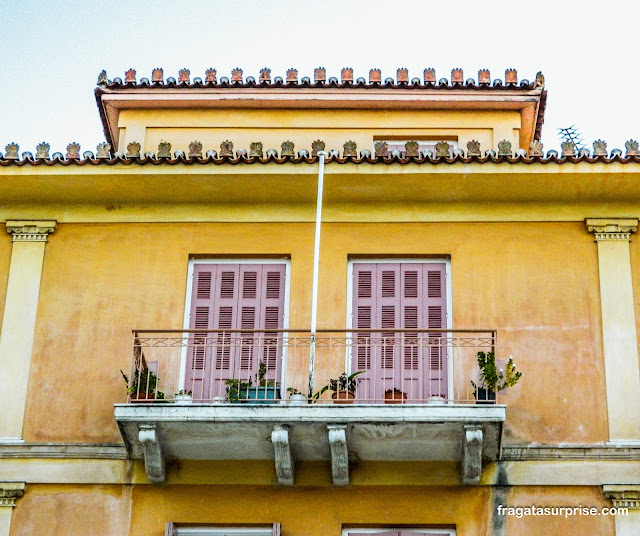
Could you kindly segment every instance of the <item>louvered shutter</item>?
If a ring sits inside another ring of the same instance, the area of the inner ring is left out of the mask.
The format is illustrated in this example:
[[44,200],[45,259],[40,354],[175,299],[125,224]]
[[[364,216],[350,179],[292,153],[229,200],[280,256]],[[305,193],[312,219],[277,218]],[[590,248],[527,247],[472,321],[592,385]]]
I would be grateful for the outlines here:
[[194,399],[207,399],[226,396],[226,379],[233,378],[255,382],[259,362],[263,360],[268,369],[267,379],[280,380],[282,350],[278,333],[247,332],[237,333],[236,330],[254,330],[282,329],[284,314],[285,264],[195,264],[194,268],[190,328],[221,330],[204,334],[195,334],[191,339],[191,348],[187,365],[185,389],[194,391]]
[[280,536],[281,534],[281,524],[279,523],[273,523],[273,536]]
[[[353,268],[352,328],[358,329],[370,329],[377,325],[378,319],[376,304],[377,273],[375,264],[357,263]],[[372,370],[372,358],[374,358],[374,338],[372,333],[356,333],[355,346],[353,350],[352,365],[353,372],[366,370],[370,372],[359,376],[361,380],[356,393],[357,397],[363,401],[373,397],[375,378],[377,371],[375,366]]]
[[[381,329],[377,333],[357,335],[352,358],[352,370],[369,370],[362,378],[356,396],[361,400],[382,401],[385,391],[395,389],[402,391],[411,401],[424,400],[432,395],[446,395],[446,347],[443,343],[443,333],[435,332],[429,335],[418,330],[446,328],[445,263],[354,263],[354,272],[352,310],[352,324],[354,328]],[[417,333],[399,333],[393,329],[416,329]]]
[[177,536],[178,534],[176,526],[172,523],[170,523],[170,522],[166,524],[165,532],[165,536]]
[[[444,263],[431,263],[423,265],[423,287],[424,305],[426,309],[426,325],[420,326],[430,329],[446,328],[446,285],[445,278],[446,272]],[[427,391],[426,396],[440,396],[447,397],[447,353],[446,334],[442,332],[430,332],[428,336],[428,347],[422,363],[425,368],[425,375],[427,379]]]
[[[188,354],[185,378],[185,390],[192,390],[194,399],[202,399],[209,389],[209,372],[211,365],[212,351],[210,333],[195,333],[188,338]],[[217,266],[208,264],[198,264],[194,266],[190,318],[190,329],[210,329],[213,322],[213,305],[212,300]]]

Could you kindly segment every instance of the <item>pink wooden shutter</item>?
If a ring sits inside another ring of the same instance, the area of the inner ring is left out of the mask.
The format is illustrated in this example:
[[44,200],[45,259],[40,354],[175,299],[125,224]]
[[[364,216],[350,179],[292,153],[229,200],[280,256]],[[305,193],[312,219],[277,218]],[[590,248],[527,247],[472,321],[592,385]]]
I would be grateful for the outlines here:
[[[268,369],[267,379],[280,380],[282,351],[277,332],[268,333],[268,329],[283,329],[284,322],[285,264],[195,264],[194,271],[190,324],[191,328],[223,330],[206,334],[196,334],[192,338],[186,376],[185,389],[194,391],[194,399],[207,399],[226,396],[226,379],[233,378],[255,382],[259,362],[263,360]],[[267,330],[266,335],[261,332],[236,333],[235,330]]]
[[[212,324],[214,283],[217,266],[208,264],[195,264],[193,273],[192,292],[189,329],[210,329]],[[205,394],[209,389],[209,383],[211,360],[210,333],[197,333],[189,337],[189,348],[185,381],[185,390],[193,390],[193,396],[195,400],[206,398]]]
[[266,264],[261,267],[262,272],[260,289],[261,305],[260,325],[265,330],[260,353],[261,359],[267,369],[267,379],[279,381],[281,376],[282,336],[279,332],[269,330],[279,330],[284,328],[284,321],[285,265]]
[[[423,287],[427,290],[423,292],[426,311],[426,325],[420,326],[430,329],[446,328],[446,285],[445,278],[446,272],[444,263],[430,263],[423,266]],[[447,397],[447,349],[445,333],[434,332],[428,334],[428,355],[422,361],[426,369],[427,389],[427,396],[442,396]]]
[[[445,263],[411,263],[354,263],[352,311],[352,324],[354,328],[380,329],[380,332],[358,335],[352,358],[352,370],[369,370],[362,378],[356,394],[359,400],[383,401],[386,390],[397,389],[404,393],[409,400],[417,401],[425,400],[432,395],[447,395],[446,347],[444,333],[438,332],[428,334],[419,330],[446,328],[446,302]],[[399,333],[393,329],[412,329],[416,333]]]
[[[375,264],[356,263],[353,268],[352,327],[356,329],[370,329],[377,324],[376,293],[377,282]],[[361,400],[371,399],[373,395],[373,371],[371,371],[373,350],[371,333],[357,333],[355,337],[356,342],[352,358],[352,372],[364,370],[370,371],[359,376],[360,380],[356,395]]]
[[170,522],[166,524],[165,532],[165,536],[177,536],[178,534],[176,526],[172,523],[170,523]]

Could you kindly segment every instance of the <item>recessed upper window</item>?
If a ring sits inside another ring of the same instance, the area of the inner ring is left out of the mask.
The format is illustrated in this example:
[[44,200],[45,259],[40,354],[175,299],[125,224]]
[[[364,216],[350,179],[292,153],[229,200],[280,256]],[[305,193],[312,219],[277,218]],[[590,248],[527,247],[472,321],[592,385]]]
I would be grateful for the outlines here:
[[375,144],[382,142],[387,144],[387,149],[384,155],[385,157],[394,156],[394,151],[398,151],[400,157],[413,156],[424,156],[429,151],[433,157],[437,155],[437,143],[446,142],[448,149],[449,156],[453,157],[455,149],[458,149],[458,142],[455,140],[421,140],[417,141],[413,140],[376,140],[374,143],[374,153],[378,152]]

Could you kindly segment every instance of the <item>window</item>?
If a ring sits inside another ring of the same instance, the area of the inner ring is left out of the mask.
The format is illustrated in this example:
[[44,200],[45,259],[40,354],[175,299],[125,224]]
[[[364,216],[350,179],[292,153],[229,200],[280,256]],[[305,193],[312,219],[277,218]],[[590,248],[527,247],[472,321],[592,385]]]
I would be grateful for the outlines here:
[[447,329],[447,261],[428,262],[410,261],[402,262],[370,261],[352,263],[351,329],[368,330],[354,333],[354,346],[351,353],[351,371],[364,371],[359,377],[360,381],[355,397],[362,401],[379,402],[390,395],[409,401],[424,401],[431,397],[448,398],[449,389],[447,343],[447,334],[439,329]]
[[165,536],[280,536],[280,524],[274,523],[273,526],[265,527],[219,527],[185,526],[178,527],[173,523],[167,523],[165,532]]
[[343,536],[425,536],[455,536],[455,529],[430,529],[426,528],[392,529],[387,528],[381,529],[368,529],[347,529],[343,530]]
[[192,391],[195,400],[209,400],[227,395],[226,380],[234,378],[247,382],[250,378],[254,381],[261,367],[266,369],[264,380],[276,383],[282,378],[282,350],[280,330],[285,327],[286,295],[285,284],[288,262],[250,261],[236,263],[209,261],[193,261],[190,280],[188,316],[185,323],[189,329],[204,330],[189,334],[188,349],[185,358],[184,389]]
[[[406,157],[406,149],[405,145],[409,140],[377,140],[375,141],[386,141],[387,145],[387,151],[385,155],[387,157],[392,156],[393,151],[399,151],[401,157]],[[436,144],[441,140],[420,140],[418,143],[418,153],[421,157],[426,151],[431,151],[432,156],[436,156]],[[449,156],[453,157],[455,149],[458,149],[458,142],[453,140],[445,140],[449,145]],[[374,155],[375,153],[375,146],[374,148]]]

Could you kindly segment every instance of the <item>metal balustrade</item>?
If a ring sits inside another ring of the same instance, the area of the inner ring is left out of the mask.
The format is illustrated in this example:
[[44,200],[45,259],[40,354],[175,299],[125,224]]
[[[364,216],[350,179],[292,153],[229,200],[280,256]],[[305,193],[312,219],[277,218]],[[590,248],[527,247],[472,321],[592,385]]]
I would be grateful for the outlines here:
[[[495,352],[496,334],[494,330],[361,330],[319,330],[314,337],[308,330],[136,330],[133,335],[133,357],[128,379],[128,401],[132,403],[279,404],[335,403],[348,404],[494,403],[494,393],[478,392],[471,384],[479,379],[477,352]],[[347,389],[322,389],[330,378],[338,379],[344,370],[343,380],[355,372]],[[311,394],[306,386],[311,354],[315,365]]]

